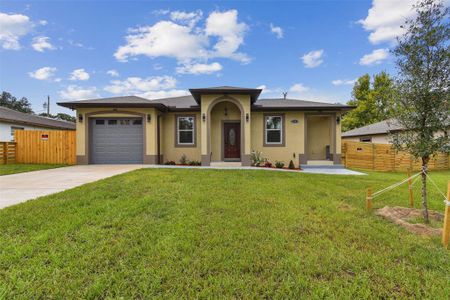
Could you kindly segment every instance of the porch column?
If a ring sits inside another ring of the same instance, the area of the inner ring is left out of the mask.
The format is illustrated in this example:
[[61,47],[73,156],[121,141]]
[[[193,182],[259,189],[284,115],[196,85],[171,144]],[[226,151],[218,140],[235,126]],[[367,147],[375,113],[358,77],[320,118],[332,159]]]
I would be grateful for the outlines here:
[[252,120],[251,109],[250,97],[248,97],[247,101],[242,101],[241,103],[243,108],[241,122],[241,126],[243,126],[244,138],[244,145],[242,145],[243,149],[241,152],[241,162],[242,166],[251,166],[251,125]]
[[304,121],[300,122],[300,132],[302,133],[301,137],[303,138],[303,146],[300,150],[299,157],[299,164],[302,165],[308,164],[307,163],[307,159],[308,161],[306,150],[307,152],[307,114],[303,113],[303,120]]
[[201,149],[201,165],[204,166],[209,166],[210,164],[211,157],[210,152],[209,138],[210,132],[210,115],[208,115],[208,113],[209,101],[201,101],[201,112],[200,116],[201,128],[201,135],[200,139]]

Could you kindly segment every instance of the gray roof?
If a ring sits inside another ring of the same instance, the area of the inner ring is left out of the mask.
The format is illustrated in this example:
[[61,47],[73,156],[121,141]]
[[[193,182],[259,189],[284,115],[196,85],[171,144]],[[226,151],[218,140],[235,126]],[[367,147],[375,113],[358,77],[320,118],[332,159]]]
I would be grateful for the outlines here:
[[202,93],[203,94],[246,94],[250,95],[251,103],[253,103],[257,100],[259,96],[262,91],[262,89],[253,88],[249,88],[229,86],[217,86],[219,87],[197,88],[188,89],[194,98],[197,103],[200,103]]
[[[193,95],[157,99],[151,100],[135,96],[128,96],[108,98],[63,102],[57,103],[59,105],[73,109],[77,107],[155,107],[163,111],[199,111],[200,107],[194,95],[199,89],[195,89]],[[294,99],[275,98],[273,99],[259,99],[253,103],[252,110],[348,110],[354,107],[341,104],[326,103]],[[207,89],[211,90],[222,91],[223,88],[232,89],[241,93],[243,88],[231,87],[216,87]],[[259,94],[260,89],[246,89]]]
[[9,123],[29,125],[55,129],[63,129],[74,130],[76,126],[75,123],[61,120],[57,120],[25,113],[20,112],[4,107],[0,107],[0,121],[9,122]]
[[389,132],[398,131],[402,130],[402,128],[397,122],[395,119],[389,119],[383,121],[372,124],[358,128],[350,130],[346,132],[342,133],[342,137],[349,137],[362,136],[382,134],[388,134]]
[[271,98],[273,99],[261,99],[257,100],[254,104],[254,109],[260,108],[269,109],[267,108],[280,109],[294,109],[298,108],[307,109],[328,109],[326,108],[334,109],[338,108],[339,109],[350,109],[354,106],[349,106],[337,103],[331,103],[310,101],[297,99]]

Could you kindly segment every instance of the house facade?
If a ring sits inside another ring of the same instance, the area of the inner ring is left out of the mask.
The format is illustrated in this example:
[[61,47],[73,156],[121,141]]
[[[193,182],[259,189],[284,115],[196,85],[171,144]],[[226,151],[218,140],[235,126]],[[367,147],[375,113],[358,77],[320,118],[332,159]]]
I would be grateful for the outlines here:
[[310,164],[340,164],[341,144],[340,118],[342,114],[353,107],[343,105],[288,99],[258,99],[261,89],[225,87],[190,89],[191,95],[187,96],[150,100],[134,96],[63,102],[57,104],[76,110],[77,120],[77,164],[116,163],[131,163],[160,164],[170,161],[179,162],[182,155],[191,161],[197,161],[206,166],[219,162],[237,162],[244,166],[251,165],[251,151],[258,151],[271,162],[280,161],[287,164],[292,160],[296,166]]
[[75,130],[75,124],[72,122],[62,121],[20,112],[4,107],[0,107],[0,142],[5,142],[14,141],[14,133],[18,130]]

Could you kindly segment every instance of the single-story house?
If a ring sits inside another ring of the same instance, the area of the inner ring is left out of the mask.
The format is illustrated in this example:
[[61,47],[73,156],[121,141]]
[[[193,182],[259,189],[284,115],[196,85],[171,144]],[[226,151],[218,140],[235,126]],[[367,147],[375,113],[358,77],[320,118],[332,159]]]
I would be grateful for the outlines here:
[[261,151],[263,156],[271,162],[281,161],[286,164],[293,160],[296,166],[300,164],[340,164],[341,152],[341,130],[340,125],[341,115],[354,107],[344,105],[289,99],[258,99],[262,89],[223,86],[219,87],[189,89],[191,95],[153,100],[131,96],[64,102],[58,103],[58,105],[76,110],[77,122],[76,156],[79,164],[126,163],[160,164],[170,161],[178,162],[184,154],[188,160],[200,161],[203,166],[212,165],[216,162],[238,162],[245,167],[251,165],[251,151]]
[[[350,130],[342,133],[342,140],[344,141],[367,142],[372,143],[387,144],[391,143],[389,134],[394,134],[400,132],[404,130],[402,126],[394,119],[388,119],[382,121]],[[447,130],[447,134],[450,134],[450,125]]]
[[14,140],[14,132],[17,130],[75,130],[75,123],[61,120],[57,120],[20,112],[4,107],[0,106],[0,141],[6,142]]

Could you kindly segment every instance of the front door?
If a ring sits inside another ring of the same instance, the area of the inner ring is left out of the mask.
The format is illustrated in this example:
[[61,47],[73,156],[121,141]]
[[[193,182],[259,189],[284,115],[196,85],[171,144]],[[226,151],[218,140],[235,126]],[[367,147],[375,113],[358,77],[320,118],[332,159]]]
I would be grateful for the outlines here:
[[240,122],[235,122],[233,123],[224,123],[224,134],[223,132],[224,140],[224,160],[240,160],[240,138],[241,140],[240,133]]

